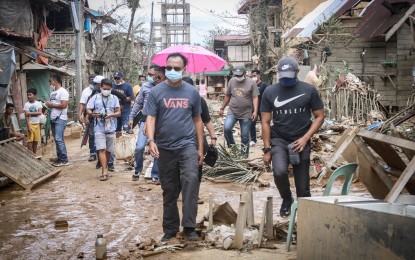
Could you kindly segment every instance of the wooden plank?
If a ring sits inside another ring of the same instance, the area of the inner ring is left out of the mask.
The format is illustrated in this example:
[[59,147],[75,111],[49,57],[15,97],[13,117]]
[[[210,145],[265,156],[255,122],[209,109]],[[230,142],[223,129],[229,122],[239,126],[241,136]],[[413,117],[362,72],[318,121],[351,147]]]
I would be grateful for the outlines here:
[[[396,127],[392,124],[391,124],[390,128],[392,136],[402,139],[406,139],[407,140],[401,133],[397,131]],[[402,150],[408,159],[409,160],[411,160],[415,155],[415,151],[403,148],[402,149]]]
[[240,201],[239,206],[238,213],[235,230],[235,235],[234,240],[232,246],[232,248],[236,248],[238,249],[242,248],[243,244],[243,232],[245,227],[246,221],[246,206],[244,201]]
[[390,190],[393,186],[393,183],[389,176],[384,172],[383,168],[376,159],[372,153],[366,146],[363,141],[358,137],[354,137],[353,141],[356,145],[358,149],[362,154],[369,162],[374,170],[382,181],[386,184],[386,185]]
[[357,134],[357,135],[366,139],[378,141],[388,144],[396,146],[401,148],[405,148],[409,150],[415,151],[415,142],[394,137],[374,132],[369,131],[364,129],[361,129]]
[[363,138],[364,141],[385,161],[387,165],[395,169],[401,170],[402,171],[406,168],[406,164],[405,163],[400,156],[391,145],[379,142],[380,141],[370,140]]
[[213,226],[213,197],[212,193],[209,193],[209,223],[208,230],[212,230]]
[[394,203],[399,195],[400,194],[410,178],[415,172],[415,158],[413,158],[410,162],[407,167],[404,171],[387,196],[385,200],[390,203]]
[[61,171],[60,169],[55,171],[48,173],[50,174],[45,175],[42,177],[38,179],[33,182],[32,183],[30,187],[30,189],[32,189],[41,184],[49,179],[58,175]]
[[415,196],[413,195],[399,195],[396,200],[395,202],[401,204],[411,205],[415,205]]
[[263,212],[259,229],[258,240],[257,239],[260,248],[262,242],[263,234],[266,218],[267,213],[268,201],[265,201],[264,203]]
[[247,225],[250,226],[254,225],[254,215],[253,198],[253,190],[251,184],[249,187],[248,185],[247,202]]
[[318,178],[318,182],[320,182],[327,173],[327,171],[331,169],[331,168],[334,164],[349,146],[352,142],[357,133],[358,131],[359,133],[359,128],[357,127],[351,131],[346,139],[340,146],[336,151],[329,161],[327,162],[325,167],[322,170],[322,172]]
[[266,224],[266,231],[268,239],[274,239],[273,224],[273,201],[272,197],[267,197],[267,205]]
[[372,168],[370,163],[363,154],[359,151],[357,152],[359,175],[359,179],[365,186],[371,195],[376,199],[382,199],[382,200],[386,197],[390,190],[386,185],[379,177]]

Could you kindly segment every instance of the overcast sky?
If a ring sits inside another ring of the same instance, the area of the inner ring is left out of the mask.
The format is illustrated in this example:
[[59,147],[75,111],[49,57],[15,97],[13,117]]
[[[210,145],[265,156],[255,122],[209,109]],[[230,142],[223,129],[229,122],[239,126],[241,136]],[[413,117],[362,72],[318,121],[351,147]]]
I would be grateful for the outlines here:
[[[186,2],[190,4],[191,18],[191,44],[199,43],[202,44],[204,37],[207,33],[208,30],[213,29],[215,25],[228,28],[235,31],[239,28],[231,25],[234,24],[243,23],[243,20],[239,19],[222,19],[217,17],[209,12],[211,10],[219,14],[228,11],[231,15],[235,16],[237,15],[236,6],[239,0],[187,0]],[[140,0],[141,7],[137,12],[136,16],[138,15],[146,17],[146,26],[149,27],[151,12],[151,6],[152,0]],[[92,9],[100,10],[105,5],[109,6],[115,3],[115,0],[88,0],[89,4]],[[161,16],[161,10],[158,1],[154,1],[154,14],[155,20],[159,20]],[[117,13],[127,14],[128,10],[124,9]]]

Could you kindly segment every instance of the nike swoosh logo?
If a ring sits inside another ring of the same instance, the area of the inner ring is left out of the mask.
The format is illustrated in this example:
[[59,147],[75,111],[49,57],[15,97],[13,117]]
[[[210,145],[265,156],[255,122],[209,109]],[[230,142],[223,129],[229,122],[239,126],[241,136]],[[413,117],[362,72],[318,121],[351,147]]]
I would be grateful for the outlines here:
[[300,95],[299,95],[295,97],[288,99],[284,101],[278,101],[278,95],[274,102],[274,106],[277,107],[277,108],[287,104],[300,97],[306,94],[302,94]]

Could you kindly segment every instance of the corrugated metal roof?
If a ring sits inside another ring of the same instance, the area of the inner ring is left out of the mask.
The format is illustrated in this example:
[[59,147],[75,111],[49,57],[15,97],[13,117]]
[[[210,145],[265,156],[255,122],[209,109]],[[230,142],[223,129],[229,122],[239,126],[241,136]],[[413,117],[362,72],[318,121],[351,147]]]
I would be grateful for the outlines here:
[[291,29],[285,33],[282,37],[286,39],[295,38],[310,38],[313,34],[320,26],[322,24],[328,20],[343,7],[352,5],[351,7],[361,1],[359,0],[329,0],[324,2],[317,6],[314,10],[309,13],[302,19]]
[[218,35],[214,37],[214,40],[219,41],[249,41],[250,39],[250,35]]

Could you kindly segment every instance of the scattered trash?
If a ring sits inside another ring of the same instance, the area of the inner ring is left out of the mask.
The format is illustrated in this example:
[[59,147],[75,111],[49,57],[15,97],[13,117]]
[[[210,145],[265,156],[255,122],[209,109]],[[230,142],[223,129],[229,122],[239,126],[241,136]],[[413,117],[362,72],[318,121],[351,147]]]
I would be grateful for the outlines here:
[[[216,247],[220,248],[229,249],[232,245],[234,239],[235,233],[235,227],[232,225],[231,227],[223,225],[218,226],[214,226],[212,230],[207,233],[205,241],[209,244]],[[258,239],[258,229],[254,228],[245,228],[243,232],[243,240],[245,245],[255,243]]]
[[60,230],[67,230],[68,228],[68,221],[64,220],[59,220],[55,221],[55,229]]

